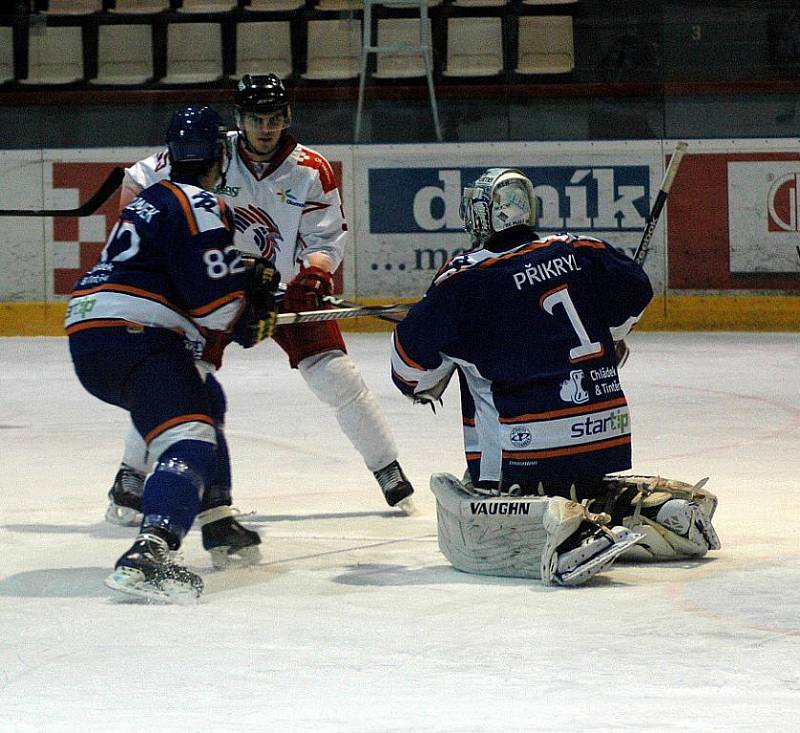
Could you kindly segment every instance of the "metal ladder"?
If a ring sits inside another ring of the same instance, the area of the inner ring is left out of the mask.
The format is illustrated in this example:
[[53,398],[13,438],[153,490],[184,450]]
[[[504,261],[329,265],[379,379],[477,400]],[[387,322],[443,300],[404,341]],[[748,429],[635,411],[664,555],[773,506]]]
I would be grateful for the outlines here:
[[[385,53],[408,55],[420,55],[424,63],[436,136],[438,141],[443,141],[433,80],[432,44],[430,32],[427,0],[364,0],[362,32],[362,46],[359,91],[354,140],[357,144],[360,140],[368,57],[370,53],[380,54]],[[372,8],[377,5],[401,7],[418,6],[420,10],[419,45],[400,44],[389,46],[372,45]]]

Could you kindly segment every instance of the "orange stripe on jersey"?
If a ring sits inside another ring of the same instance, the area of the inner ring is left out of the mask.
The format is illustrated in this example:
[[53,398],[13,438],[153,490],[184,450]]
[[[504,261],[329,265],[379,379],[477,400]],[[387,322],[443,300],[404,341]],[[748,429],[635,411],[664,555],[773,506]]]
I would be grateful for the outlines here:
[[605,243],[597,241],[593,241],[582,239],[577,239],[570,243],[574,247],[586,247],[596,249],[605,249],[606,247]]
[[552,289],[547,291],[540,296],[540,307],[544,308],[543,301],[550,296],[562,290],[567,290],[567,284],[562,284]]
[[228,303],[244,297],[245,295],[244,291],[235,291],[204,305],[189,311],[192,316],[202,316],[214,311]]
[[418,384],[418,381],[409,380],[404,378],[397,373],[393,368],[392,370],[392,375],[398,380],[404,384],[412,388],[416,388]]
[[549,247],[552,243],[547,242],[536,241],[527,245],[518,250],[499,256],[499,257],[486,260],[478,265],[479,268],[489,267],[499,262],[504,261],[527,254],[531,252]]
[[124,293],[128,295],[137,295],[141,298],[145,298],[157,301],[172,308],[176,308],[164,296],[157,293],[152,293],[148,290],[133,287],[133,285],[121,285],[118,283],[109,283],[105,285],[99,285],[95,288],[90,288],[87,290],[76,290],[71,296],[75,298],[100,292],[109,293]]
[[394,335],[394,343],[398,354],[406,365],[418,370],[427,371],[424,367],[410,358],[402,346],[396,333]]
[[80,297],[100,292],[109,292],[129,294],[156,301],[165,305],[174,310],[179,310],[165,298],[159,294],[131,286],[120,284],[106,284],[85,290],[74,291],[73,297]]
[[579,414],[588,414],[599,411],[628,405],[624,397],[593,404],[592,405],[571,407],[558,410],[539,413],[533,413],[517,416],[505,418],[499,418],[499,422],[505,424],[510,424],[546,420],[561,417]]
[[139,329],[143,328],[142,324],[124,320],[108,319],[96,319],[75,324],[65,329],[67,335],[71,335],[87,329],[96,328],[107,328],[122,327]]
[[144,438],[145,442],[149,444],[151,442],[161,434],[169,429],[178,425],[193,422],[202,422],[213,426],[214,422],[212,418],[206,415],[200,414],[188,414],[172,418],[159,425],[149,432]]
[[181,188],[170,181],[161,179],[160,183],[171,191],[179,202],[184,214],[190,234],[195,237],[199,232],[199,228],[196,221],[191,204],[188,198]]
[[466,452],[465,455],[466,460],[470,461],[471,460],[480,460],[482,455],[482,453],[478,452]]
[[548,450],[516,452],[514,451],[503,451],[501,456],[505,459],[529,459],[552,458],[598,451],[631,443],[631,437],[628,435],[621,437],[598,442],[571,447],[567,447]]

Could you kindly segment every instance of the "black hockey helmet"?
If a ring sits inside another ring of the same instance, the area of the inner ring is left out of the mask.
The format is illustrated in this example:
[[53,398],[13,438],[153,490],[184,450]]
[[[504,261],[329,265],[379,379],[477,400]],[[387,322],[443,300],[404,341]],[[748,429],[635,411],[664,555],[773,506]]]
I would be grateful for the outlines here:
[[285,86],[275,73],[256,75],[247,74],[242,77],[237,86],[234,101],[236,108],[243,111],[264,113],[282,110],[288,110],[289,100]]
[[291,125],[291,113],[288,96],[285,86],[275,73],[261,75],[245,74],[238,83],[234,98],[235,108],[235,121],[245,148],[252,153],[256,152],[247,135],[245,122],[249,119],[249,127],[281,133]]
[[177,110],[172,116],[166,135],[170,163],[216,161],[222,159],[226,131],[221,116],[210,106],[193,105]]

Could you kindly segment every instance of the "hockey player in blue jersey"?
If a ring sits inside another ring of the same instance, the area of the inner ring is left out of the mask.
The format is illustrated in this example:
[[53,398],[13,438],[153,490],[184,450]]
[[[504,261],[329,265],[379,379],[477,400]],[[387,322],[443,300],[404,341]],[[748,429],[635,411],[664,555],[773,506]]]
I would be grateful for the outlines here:
[[641,267],[602,240],[565,234],[540,238],[535,231],[536,199],[532,182],[518,170],[498,168],[488,170],[463,194],[461,214],[473,248],[443,265],[426,294],[397,327],[393,339],[392,376],[397,388],[417,402],[434,403],[457,372],[461,390],[467,477],[464,483],[443,474],[433,475],[432,486],[439,502],[440,544],[454,564],[480,573],[505,569],[514,550],[489,565],[465,560],[463,516],[476,523],[477,536],[486,536],[478,514],[471,510],[475,496],[547,496],[571,500],[572,507],[558,506],[577,521],[576,504],[588,509],[567,538],[554,545],[549,532],[549,567],[537,569],[550,582],[581,582],[605,567],[638,540],[631,553],[642,559],[700,556],[720,546],[710,522],[716,501],[712,495],[682,482],[666,482],[650,477],[608,477],[612,473],[631,469],[631,420],[616,361],[614,343],[623,340],[653,297],[649,280]]
[[181,600],[199,596],[203,586],[201,577],[173,561],[169,552],[177,550],[197,515],[202,528],[204,546],[212,552],[248,554],[251,562],[258,559],[259,536],[237,523],[230,509],[230,463],[222,426],[226,399],[213,371],[220,366],[224,348],[232,339],[250,347],[270,334],[274,325],[276,274],[261,258],[245,257],[233,248],[233,220],[224,202],[210,191],[221,176],[224,157],[224,131],[221,118],[212,108],[196,106],[175,112],[166,137],[173,171],[170,178],[142,191],[122,212],[94,268],[76,283],[67,311],[65,324],[76,375],[88,392],[106,402],[124,408],[145,440],[153,468],[144,485],[141,531],[132,547],[120,557],[105,585],[124,593],[165,600]]

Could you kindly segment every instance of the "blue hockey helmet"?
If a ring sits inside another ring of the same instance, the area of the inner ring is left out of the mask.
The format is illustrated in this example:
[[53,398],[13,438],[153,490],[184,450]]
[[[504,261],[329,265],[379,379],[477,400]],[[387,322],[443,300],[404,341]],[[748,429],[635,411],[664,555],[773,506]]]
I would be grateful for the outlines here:
[[173,115],[165,137],[169,153],[170,162],[191,162],[214,161],[222,159],[226,130],[221,116],[211,107],[202,105],[194,105],[177,110]]
[[519,170],[508,168],[489,168],[472,185],[464,188],[459,213],[464,223],[464,228],[471,236],[473,246],[481,246],[491,235],[517,225],[524,224],[534,227],[538,218],[537,202],[532,181]]

